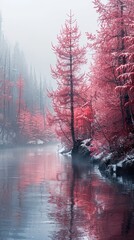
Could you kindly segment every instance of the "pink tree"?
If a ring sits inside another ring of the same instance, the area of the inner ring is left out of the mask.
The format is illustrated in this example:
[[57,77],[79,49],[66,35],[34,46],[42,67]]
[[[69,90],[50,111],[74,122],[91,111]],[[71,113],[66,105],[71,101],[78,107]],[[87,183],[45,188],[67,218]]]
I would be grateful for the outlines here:
[[106,4],[102,4],[100,0],[94,0],[95,7],[99,15],[99,19],[100,27],[97,33],[97,36],[93,36],[88,33],[88,37],[92,42],[88,45],[93,48],[95,53],[93,66],[92,66],[90,79],[92,79],[92,92],[93,106],[95,113],[95,120],[96,134],[100,145],[106,141],[111,145],[114,138],[119,136],[122,132],[127,132],[128,127],[127,129],[126,125],[131,125],[132,118],[131,117],[130,112],[123,108],[126,102],[126,96],[123,92],[119,94],[116,93],[115,88],[124,85],[119,72],[120,67],[127,65],[127,59],[124,53],[126,52],[127,46],[125,39],[130,32],[132,33],[129,26],[133,23],[133,18],[134,4],[132,0],[109,0]]
[[[120,81],[120,85],[116,87],[116,91],[120,94],[118,95],[123,95],[126,97],[124,103],[124,107],[125,111],[129,113],[130,115],[129,114],[130,119],[129,120],[133,127],[134,129],[134,38],[133,34],[134,26],[134,17],[127,16],[130,21],[129,27],[127,30],[127,36],[124,36],[123,41],[125,46],[124,51],[118,54],[118,58],[119,57],[124,59],[124,64],[119,65],[116,70],[118,75],[118,80]],[[133,21],[131,21],[132,19],[133,17]]]
[[[76,20],[73,19],[73,16],[70,11],[68,18],[65,22],[65,24],[61,31],[60,35],[57,38],[59,43],[55,46],[53,46],[53,50],[57,58],[57,62],[55,68],[52,68],[52,76],[56,79],[57,83],[57,89],[49,94],[52,99],[53,107],[55,112],[51,119],[55,125],[55,129],[58,135],[62,138],[64,138],[63,141],[71,144],[75,142],[76,138],[76,132],[75,123],[74,119],[75,109],[83,105],[86,101],[87,89],[86,83],[84,81],[84,76],[81,72],[80,66],[86,63],[86,59],[85,57],[86,51],[86,47],[80,47],[79,42],[81,34],[79,32]],[[77,136],[78,138],[78,133]]]
[[17,115],[18,117],[22,109],[22,107],[24,107],[23,93],[24,85],[24,81],[21,76],[20,76],[18,80],[16,86],[17,84],[18,92],[18,96],[17,103],[18,107],[17,111]]
[[34,114],[32,113],[27,109],[21,109],[19,116],[18,121],[19,128],[20,140],[25,142],[33,140],[36,141],[39,139],[44,141],[45,139],[45,134],[44,119],[43,114],[42,114],[38,111],[37,110]]

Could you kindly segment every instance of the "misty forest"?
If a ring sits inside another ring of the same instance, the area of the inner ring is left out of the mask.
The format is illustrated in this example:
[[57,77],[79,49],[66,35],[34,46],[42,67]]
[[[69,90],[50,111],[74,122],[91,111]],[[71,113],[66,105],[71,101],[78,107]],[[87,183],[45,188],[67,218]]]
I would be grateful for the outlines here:
[[[12,214],[1,214],[0,220],[6,221],[8,217],[13,223],[17,220],[18,226],[14,225],[12,230],[11,223],[5,227],[4,222],[0,224],[0,240],[27,239],[45,240],[50,239],[65,240],[77,239],[86,240],[90,239],[109,240],[132,240],[134,235],[134,182],[134,60],[134,0],[108,0],[105,4],[100,0],[94,0],[93,4],[98,16],[98,28],[95,35],[89,32],[85,32],[86,40],[85,46],[81,44],[82,35],[74,12],[70,10],[65,17],[65,22],[61,23],[61,29],[57,36],[57,42],[52,42],[52,52],[55,57],[55,64],[51,64],[50,70],[53,81],[49,86],[44,77],[37,75],[35,66],[30,66],[18,42],[12,49],[2,29],[2,13],[0,19],[0,148],[3,165],[0,165],[0,171],[9,167],[10,179],[17,178],[19,183],[15,182],[17,190],[26,194],[26,189],[36,186],[42,187],[42,195],[45,191],[45,186],[49,193],[47,202],[53,207],[48,207],[47,225],[49,221],[55,222],[50,226],[51,231],[41,229],[39,222],[40,215],[36,205],[40,205],[42,213],[41,217],[43,222],[44,211],[42,206],[32,198],[31,206],[26,207],[23,194],[18,197],[11,197],[13,189],[7,191],[9,196],[4,208],[19,199],[17,204],[21,210],[15,213],[16,218],[14,222]],[[30,212],[33,208],[40,231],[39,236],[33,227]],[[16,165],[15,169],[16,173],[10,170],[9,160],[11,156]],[[27,230],[22,235],[21,228],[26,229],[25,220],[33,233]],[[35,189],[38,198],[40,193]],[[92,22],[89,15],[87,21]],[[35,156],[33,160],[29,160],[31,156]],[[1,181],[5,181],[4,177],[0,177]],[[4,197],[6,193],[0,190]],[[8,236],[4,233],[6,228]],[[2,205],[4,200],[0,199]],[[25,216],[27,208],[27,219]],[[28,194],[32,194],[33,189]]]

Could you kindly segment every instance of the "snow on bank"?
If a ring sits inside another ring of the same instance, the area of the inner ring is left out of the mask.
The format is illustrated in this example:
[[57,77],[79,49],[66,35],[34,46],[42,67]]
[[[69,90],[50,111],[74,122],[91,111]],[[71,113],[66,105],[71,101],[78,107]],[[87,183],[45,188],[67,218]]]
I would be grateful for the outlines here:
[[90,137],[89,139],[87,139],[83,140],[81,145],[86,146],[86,147],[90,145],[92,140]]
[[105,171],[110,173],[111,174],[117,174],[115,175],[119,176],[127,174],[130,175],[134,174],[134,150],[133,150],[127,154],[119,160],[114,152],[109,154],[105,157],[104,156],[100,162],[100,163],[99,167],[101,171]]
[[134,154],[130,155],[132,154],[127,154],[129,155],[126,155],[125,159],[124,159],[118,163],[117,164],[118,167],[123,167],[124,164],[127,163],[125,164],[130,164],[130,163],[134,164]]
[[58,148],[58,153],[64,155],[71,156],[71,150],[70,149],[66,149],[66,147],[65,146],[61,146],[59,143]]
[[61,154],[71,156],[72,154],[72,152],[79,155],[83,155],[83,156],[90,153],[90,147],[89,147],[91,143],[92,139],[90,137],[89,139],[81,140],[77,140],[75,144],[74,145],[73,149],[68,149],[64,146],[60,145],[58,145],[58,152]]
[[27,143],[27,144],[32,145],[43,145],[44,143],[45,142],[39,139],[36,140],[32,140],[28,142]]

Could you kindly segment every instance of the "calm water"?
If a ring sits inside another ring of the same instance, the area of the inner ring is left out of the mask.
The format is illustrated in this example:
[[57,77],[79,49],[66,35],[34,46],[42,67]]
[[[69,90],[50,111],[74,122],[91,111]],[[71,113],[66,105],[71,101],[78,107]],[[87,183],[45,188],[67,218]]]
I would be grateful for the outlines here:
[[33,147],[4,150],[1,150],[0,155],[0,240],[46,240],[50,239],[57,240],[73,240],[77,239],[84,240],[134,240],[134,186],[133,181],[118,179],[118,183],[115,179],[110,180],[103,178],[96,167],[91,167],[86,164],[80,166],[76,164],[72,165],[70,158],[58,154],[57,146],[51,144],[51,146],[32,148]]

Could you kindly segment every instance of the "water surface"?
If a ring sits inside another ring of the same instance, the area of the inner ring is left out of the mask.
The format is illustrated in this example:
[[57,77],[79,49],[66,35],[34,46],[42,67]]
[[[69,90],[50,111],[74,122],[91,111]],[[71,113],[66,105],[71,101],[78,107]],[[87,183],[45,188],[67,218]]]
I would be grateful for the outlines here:
[[120,179],[105,179],[99,172],[97,166],[91,167],[87,162],[82,164],[73,164],[70,158],[58,154],[58,149],[56,145],[50,145],[43,147],[35,147],[19,148],[0,151],[0,240],[50,240],[97,240],[134,240],[134,184],[132,180],[119,178]]

